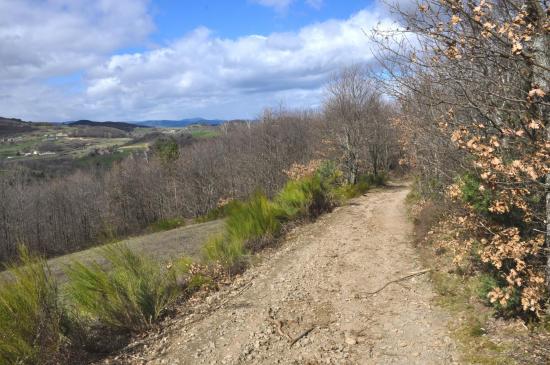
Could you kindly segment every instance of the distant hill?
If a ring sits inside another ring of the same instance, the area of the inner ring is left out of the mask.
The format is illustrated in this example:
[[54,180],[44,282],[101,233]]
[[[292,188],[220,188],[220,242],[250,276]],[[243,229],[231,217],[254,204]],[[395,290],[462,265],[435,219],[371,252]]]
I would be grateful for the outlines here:
[[64,124],[72,126],[76,126],[99,127],[107,127],[116,129],[121,130],[127,132],[131,132],[137,128],[149,127],[146,125],[140,125],[132,123],[122,122],[115,122],[109,121],[103,122],[99,122],[87,120],[80,120],[76,121],[65,122]]
[[22,133],[34,131],[36,129],[31,122],[26,122],[19,119],[12,118],[8,118],[0,117],[0,136],[7,136]]
[[216,126],[225,123],[225,120],[215,119],[193,118],[187,118],[189,119],[175,120],[152,120],[132,122],[141,126],[160,127],[169,128],[177,128],[186,127],[192,125],[205,125]]

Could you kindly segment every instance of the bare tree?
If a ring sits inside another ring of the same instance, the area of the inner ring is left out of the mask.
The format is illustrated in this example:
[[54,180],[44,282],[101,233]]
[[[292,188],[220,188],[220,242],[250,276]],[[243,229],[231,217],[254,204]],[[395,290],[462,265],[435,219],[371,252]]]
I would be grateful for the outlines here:
[[396,145],[390,122],[391,116],[391,105],[382,101],[382,96],[376,89],[375,81],[367,77],[368,73],[362,66],[357,65],[345,68],[333,77],[326,88],[328,96],[325,105],[325,114],[330,130],[337,140],[338,145],[342,153],[342,158],[350,183],[356,183],[357,177],[362,165],[364,169],[368,167],[374,175],[378,175],[381,170],[388,168],[392,147]]

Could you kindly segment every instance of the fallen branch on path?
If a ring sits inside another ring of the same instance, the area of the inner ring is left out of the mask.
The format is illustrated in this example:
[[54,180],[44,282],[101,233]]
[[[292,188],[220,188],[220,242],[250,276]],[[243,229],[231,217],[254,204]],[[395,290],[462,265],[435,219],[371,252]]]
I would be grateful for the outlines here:
[[308,335],[315,327],[316,326],[311,326],[311,327],[302,332],[301,334],[296,337],[291,341],[290,346],[291,347],[302,338]]
[[289,347],[291,347],[301,339],[306,336],[317,327],[314,325],[308,328],[294,338],[291,338],[288,334],[284,332],[282,328],[283,322],[280,320],[275,320],[274,318],[270,317],[270,322],[274,324],[276,328],[277,333],[282,337],[286,338],[287,339],[289,343]]
[[433,270],[431,269],[426,269],[420,271],[414,272],[402,277],[390,281],[385,284],[380,288],[372,292],[368,292],[364,294],[366,295],[374,295],[380,292],[393,283],[398,283],[407,279],[427,273]]

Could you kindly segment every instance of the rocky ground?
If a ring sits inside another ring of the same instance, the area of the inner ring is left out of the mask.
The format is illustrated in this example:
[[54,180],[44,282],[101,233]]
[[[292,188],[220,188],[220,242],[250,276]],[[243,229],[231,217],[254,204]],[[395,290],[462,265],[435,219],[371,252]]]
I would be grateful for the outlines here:
[[[411,242],[412,223],[407,219],[404,201],[408,191],[406,187],[396,186],[371,192],[320,218],[314,223],[299,227],[290,232],[279,248],[262,254],[257,263],[227,287],[204,298],[183,304],[177,314],[166,321],[158,332],[136,341],[120,354],[101,363],[146,364],[444,364],[456,364],[460,362],[447,328],[448,317],[430,302],[434,295],[429,280],[420,264]],[[400,281],[387,283],[411,275]]]

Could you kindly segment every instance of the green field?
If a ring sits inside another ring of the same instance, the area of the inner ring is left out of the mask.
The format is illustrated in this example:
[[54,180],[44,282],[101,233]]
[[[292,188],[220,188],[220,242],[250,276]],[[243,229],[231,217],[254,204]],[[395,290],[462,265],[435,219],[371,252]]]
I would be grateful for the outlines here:
[[148,139],[146,135],[157,134],[163,134],[169,136],[176,136],[180,134],[189,134],[197,139],[212,138],[219,135],[219,131],[216,127],[204,126],[191,126],[183,128],[137,128],[124,137],[110,138],[84,137],[72,136],[78,128],[65,125],[55,125],[53,126],[40,126],[36,130],[10,137],[9,141],[4,140],[8,137],[0,137],[0,161],[54,160],[59,159],[74,159],[80,167],[95,165],[110,165],[113,161],[117,161],[134,152],[147,150],[155,139]]

